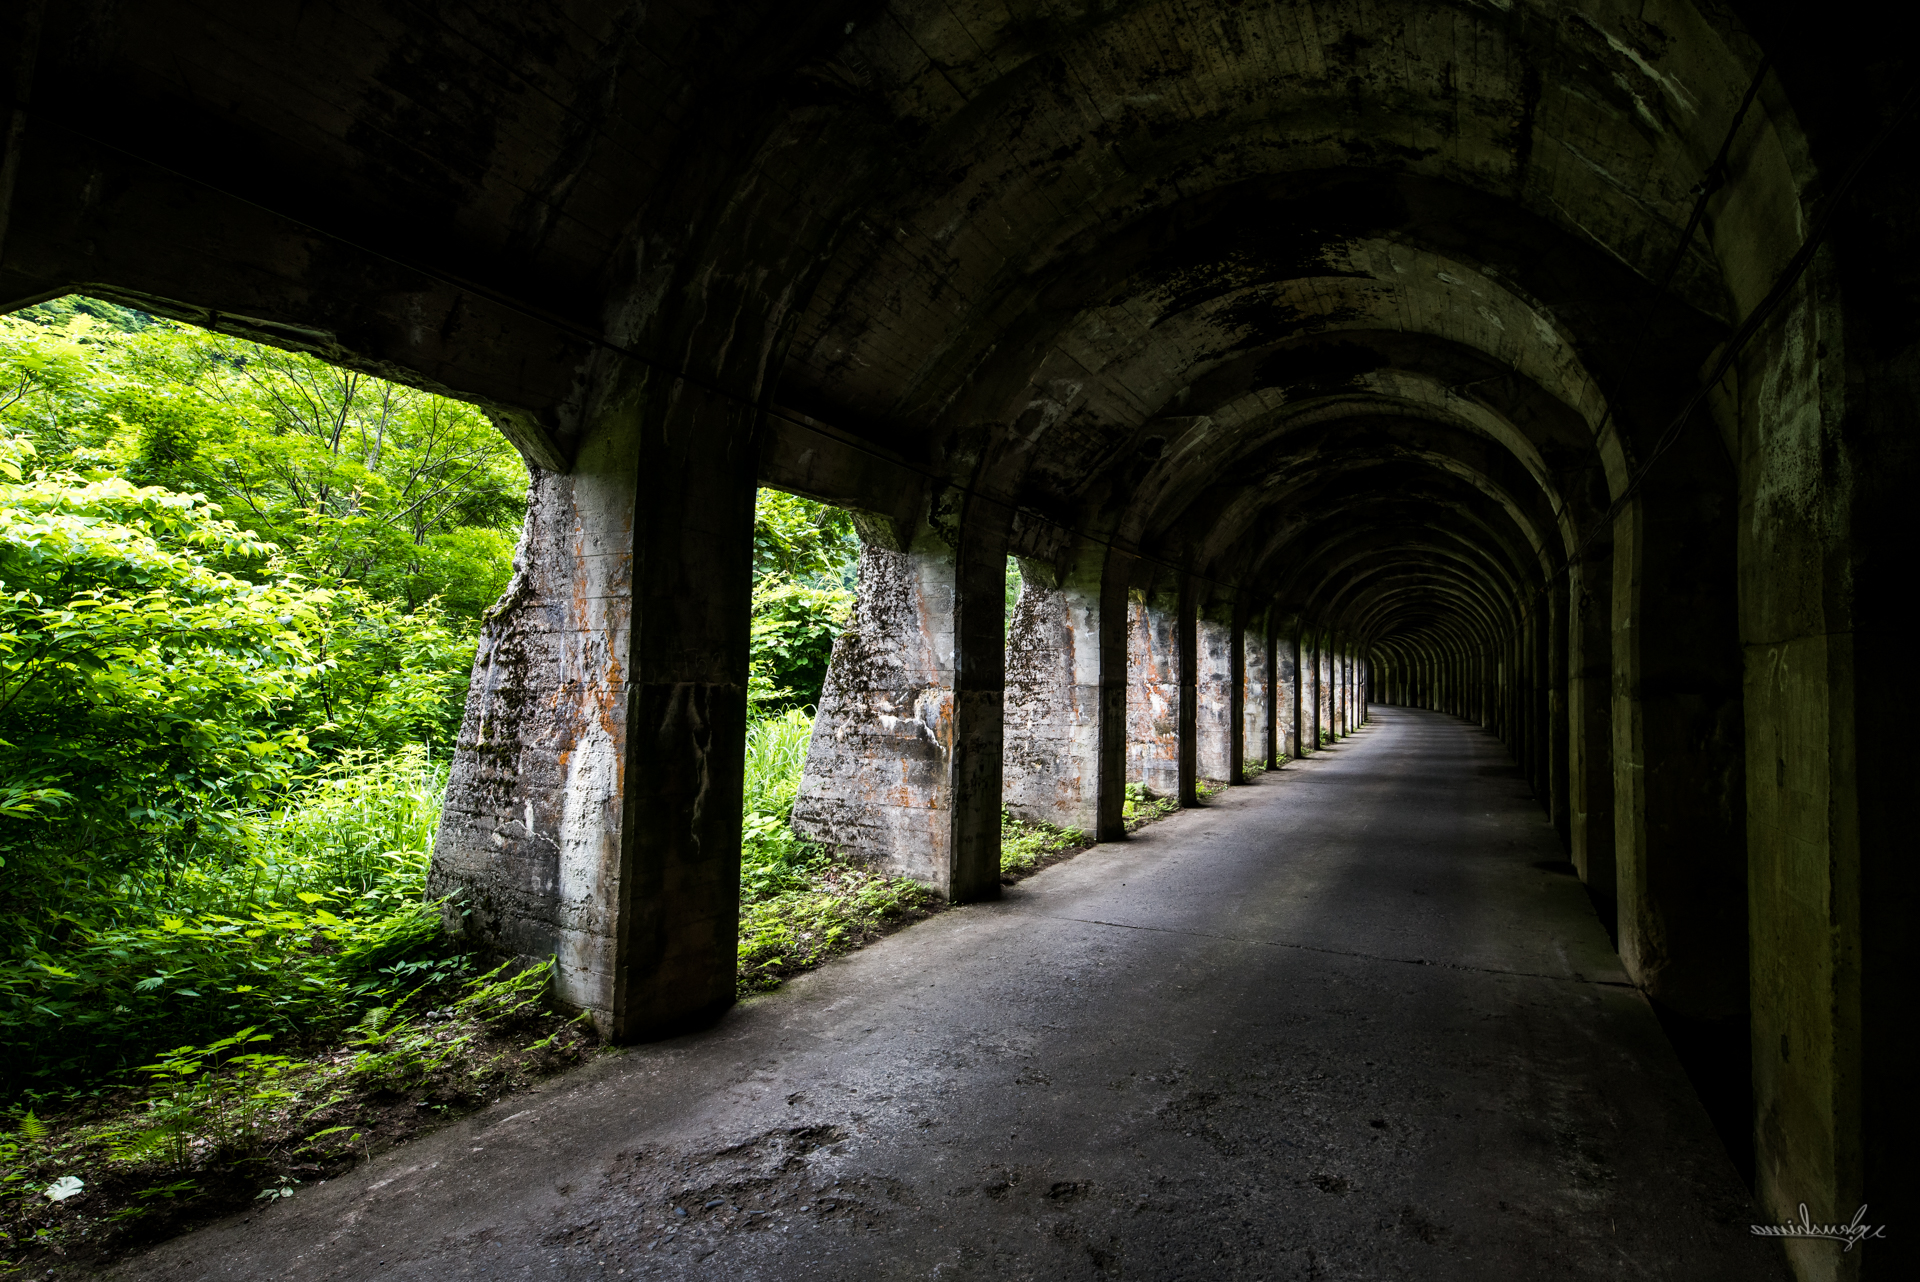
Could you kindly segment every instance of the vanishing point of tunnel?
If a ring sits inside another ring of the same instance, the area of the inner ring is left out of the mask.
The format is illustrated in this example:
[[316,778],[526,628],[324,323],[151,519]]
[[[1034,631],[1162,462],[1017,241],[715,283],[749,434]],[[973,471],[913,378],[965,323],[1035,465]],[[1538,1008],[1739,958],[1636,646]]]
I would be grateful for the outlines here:
[[[1914,1066],[1915,750],[1890,657],[1909,595],[1920,417],[1919,67],[1884,6],[1738,0],[9,0],[0,7],[0,309],[82,292],[481,405],[534,472],[514,576],[481,637],[430,879],[472,948],[557,966],[551,998],[626,1049],[291,1201],[158,1247],[125,1277],[1914,1278],[1920,1268],[1920,1120]],[[826,674],[793,826],[840,858],[914,878],[957,907],[766,996],[734,1005],[753,514],[760,486],[847,509],[861,533],[857,607]],[[1001,894],[1002,814],[1085,831],[1097,845]],[[1176,800],[1182,812],[1130,837],[1122,813],[1130,784]],[[1764,1231],[1795,1223],[1880,1226],[1870,1241]]]

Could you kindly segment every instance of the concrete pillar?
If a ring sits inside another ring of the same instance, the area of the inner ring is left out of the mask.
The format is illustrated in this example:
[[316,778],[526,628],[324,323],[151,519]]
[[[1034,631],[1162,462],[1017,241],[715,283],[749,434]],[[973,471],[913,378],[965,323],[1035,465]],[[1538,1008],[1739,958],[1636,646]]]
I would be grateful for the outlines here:
[[1304,670],[1301,648],[1301,633],[1297,626],[1290,626],[1278,649],[1281,660],[1281,676],[1283,695],[1283,727],[1286,736],[1283,751],[1295,760],[1304,754],[1305,708],[1303,696]]
[[1613,741],[1616,863],[1620,953],[1630,975],[1656,1000],[1687,1018],[1715,1023],[1738,1021],[1743,1045],[1747,992],[1745,821],[1740,673],[1735,604],[1725,589],[1732,573],[1733,529],[1699,521],[1703,506],[1675,470],[1660,494],[1643,493],[1614,523]]
[[1332,636],[1322,632],[1313,649],[1313,682],[1315,733],[1312,742],[1319,746],[1324,737],[1330,742],[1334,733],[1334,721],[1332,717]]
[[1263,692],[1262,705],[1261,761],[1268,770],[1278,768],[1283,751],[1282,696],[1279,667],[1280,649],[1272,612],[1269,608],[1256,616],[1259,621],[1260,655],[1259,678]]
[[1128,593],[1128,610],[1126,775],[1129,781],[1141,782],[1158,796],[1180,796],[1180,724],[1181,712],[1178,599],[1174,593],[1150,593],[1138,590]]
[[1513,703],[1511,686],[1513,652],[1512,635],[1508,633],[1500,636],[1497,645],[1497,685],[1499,693],[1498,719],[1498,736],[1511,755],[1514,751]]
[[1318,656],[1315,648],[1316,638],[1312,632],[1303,628],[1297,635],[1296,652],[1299,659],[1299,755],[1306,756],[1317,750],[1319,745],[1319,727]]
[[1516,638],[1515,660],[1517,729],[1516,753],[1523,777],[1537,796],[1533,766],[1534,736],[1534,718],[1533,622],[1530,609],[1523,609]]
[[[1785,1242],[1798,1278],[1871,1282],[1920,1276],[1920,1234],[1897,1227],[1920,1202],[1920,1116],[1912,1094],[1920,1047],[1913,1010],[1920,983],[1920,864],[1914,857],[1914,781],[1920,774],[1920,751],[1900,676],[1912,660],[1912,530],[1917,463],[1912,410],[1920,366],[1910,340],[1888,341],[1886,302],[1908,297],[1902,286],[1873,272],[1872,302],[1840,271],[1823,281],[1818,258],[1808,282],[1747,350],[1739,377],[1741,470],[1738,534],[1740,625],[1744,645],[1745,795],[1751,933],[1751,1051],[1758,1195],[1767,1221],[1796,1220],[1803,1201],[1817,1222],[1846,1221],[1865,1203],[1867,1223],[1888,1225],[1885,1236],[1844,1253],[1828,1242]],[[1877,197],[1879,212],[1849,215],[1863,225],[1908,229],[1905,183]],[[1842,280],[1851,299],[1844,313],[1836,296]],[[1862,246],[1853,261],[1876,261]]]
[[754,483],[751,453],[736,449],[750,434],[737,405],[684,384],[670,403],[624,395],[590,431],[569,474],[536,473],[512,583],[484,624],[429,877],[430,894],[457,897],[448,926],[487,952],[556,963],[553,994],[617,1041],[656,1034],[708,1017],[733,1001],[738,902],[740,810]]
[[1352,653],[1350,647],[1343,644],[1339,653],[1339,679],[1340,711],[1339,718],[1342,735],[1351,734],[1355,726],[1354,711],[1354,690]]
[[1235,677],[1235,630],[1232,603],[1213,603],[1195,613],[1196,698],[1195,759],[1199,777],[1217,781],[1231,781],[1235,776],[1238,692]]
[[1568,599],[1566,578],[1553,580],[1547,601],[1549,622],[1547,663],[1548,683],[1547,771],[1550,794],[1550,817],[1563,846],[1570,850],[1570,744],[1567,696],[1568,666]]
[[1523,774],[1536,799],[1543,795],[1539,767],[1539,676],[1537,658],[1539,631],[1535,610],[1530,602],[1522,617],[1518,663],[1520,679],[1521,753],[1520,761]]
[[[796,831],[929,886],[956,901],[997,897],[999,885],[999,837],[1003,763],[1004,555],[967,541],[957,549],[924,521],[902,551],[868,540],[861,549],[857,605],[852,626],[835,642],[793,819]],[[1034,613],[1034,629],[1060,626],[1068,606],[1056,595]]]
[[1484,728],[1491,728],[1493,720],[1492,656],[1484,640],[1474,654],[1474,668],[1476,711],[1475,719]]
[[1533,702],[1534,738],[1532,755],[1536,795],[1550,818],[1553,804],[1550,735],[1551,726],[1550,659],[1550,602],[1547,595],[1536,597],[1533,613],[1534,622],[1532,660],[1534,676]]
[[1056,568],[1040,562],[1022,563],[1022,588],[1008,628],[1004,714],[1003,800],[1013,817],[1093,833],[1098,825],[1101,749],[1100,555],[1086,572],[1056,583]]
[[1243,755],[1235,781],[1244,781],[1249,769],[1263,769],[1272,767],[1272,709],[1270,667],[1270,644],[1263,613],[1242,617],[1239,639],[1241,661],[1238,685],[1240,693],[1240,737]]
[[1229,679],[1231,688],[1230,711],[1231,728],[1229,742],[1227,781],[1232,784],[1244,783],[1244,771],[1249,737],[1246,732],[1247,701],[1246,696],[1246,638],[1240,610],[1236,607],[1230,627]]
[[1596,901],[1596,908],[1611,933],[1616,927],[1616,896],[1614,850],[1613,768],[1611,758],[1611,562],[1604,549],[1597,558],[1593,553],[1569,571],[1568,590],[1570,616],[1567,695],[1569,758],[1569,847],[1571,860]]
[[1329,633],[1322,655],[1325,671],[1325,684],[1324,724],[1333,741],[1337,741],[1341,735],[1340,712],[1340,694],[1338,640]]
[[1128,585],[1135,558],[1115,550],[1108,550],[1102,562],[1099,603],[1100,751],[1095,835],[1099,841],[1113,841],[1125,838],[1125,787],[1128,780],[1129,698],[1132,686],[1129,659],[1131,624]]
[[1178,594],[1176,636],[1180,693],[1178,727],[1179,798],[1182,807],[1198,806],[1197,784],[1199,761],[1198,692],[1199,651],[1196,587],[1188,576],[1183,575]]

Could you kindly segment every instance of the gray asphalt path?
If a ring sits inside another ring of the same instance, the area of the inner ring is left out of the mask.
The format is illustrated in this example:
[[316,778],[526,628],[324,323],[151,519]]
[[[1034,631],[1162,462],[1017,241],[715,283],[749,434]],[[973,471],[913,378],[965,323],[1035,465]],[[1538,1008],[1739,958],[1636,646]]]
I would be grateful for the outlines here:
[[1027,880],[1000,902],[946,913],[738,1008],[712,1030],[609,1057],[266,1210],[165,1245],[122,1270],[127,1279],[906,1279],[1739,1279],[1783,1278],[1775,1246],[1747,1234],[1757,1217],[1647,1005],[1626,981],[1548,826],[1498,743],[1478,729],[1436,714],[1380,707],[1372,724],[1340,746]]

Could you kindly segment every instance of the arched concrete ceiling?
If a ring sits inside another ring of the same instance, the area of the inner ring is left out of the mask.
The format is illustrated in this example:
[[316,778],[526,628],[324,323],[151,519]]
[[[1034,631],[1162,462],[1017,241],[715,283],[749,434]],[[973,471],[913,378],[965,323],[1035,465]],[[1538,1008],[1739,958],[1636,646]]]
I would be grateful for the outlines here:
[[[1759,57],[1730,17],[1689,0],[878,0],[644,7],[611,0],[423,9],[350,0],[165,3],[81,0],[47,9],[44,75],[98,89],[35,126],[0,263],[8,303],[82,287],[346,360],[525,415],[529,454],[564,466],[595,407],[596,372],[623,359],[698,378],[746,403],[776,402],[1055,529],[1114,544],[1228,592],[1338,616],[1374,638],[1453,616],[1507,617],[1590,533],[1710,354],[1794,249],[1806,161],[1784,95],[1762,95],[1740,148],[1741,192],[1721,199],[1664,291],[1656,287]],[[1401,532],[1335,555],[1351,529]],[[1732,469],[1707,467],[1690,483],[1726,488]]]
[[[1653,290],[1752,67],[1689,6],[1147,3],[1080,8],[1022,22],[993,6],[901,6],[849,42],[869,87],[922,127],[909,164],[869,177],[865,218],[839,242],[797,324],[780,396],[817,414],[917,446],[978,488],[1212,582],[1382,634],[1433,612],[1471,615],[1476,633],[1512,618],[1590,531],[1738,309],[1704,239],[1682,258],[1668,293]],[[1415,539],[1389,539],[1344,559],[1322,555],[1353,522],[1377,521],[1369,496],[1398,497],[1407,524],[1445,530],[1481,555],[1440,556]]]

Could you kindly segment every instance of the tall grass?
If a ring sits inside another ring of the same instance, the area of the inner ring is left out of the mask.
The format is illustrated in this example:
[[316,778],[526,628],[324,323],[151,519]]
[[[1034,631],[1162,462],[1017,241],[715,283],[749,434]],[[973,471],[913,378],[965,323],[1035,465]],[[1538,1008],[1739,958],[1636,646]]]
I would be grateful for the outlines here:
[[305,1037],[335,1030],[400,989],[453,974],[462,964],[440,947],[438,914],[422,895],[447,769],[416,746],[388,756],[351,755],[314,774],[272,804],[243,816],[238,839],[200,858],[133,866],[63,911],[60,930],[16,944],[0,961],[0,1099],[120,1078],[161,1050],[192,1041],[209,1041],[250,1024],[279,1036]]
[[760,719],[749,726],[746,738],[742,841],[742,899],[749,904],[804,887],[824,863],[827,852],[797,836],[789,826],[806,759],[812,728],[811,711],[795,709]]

